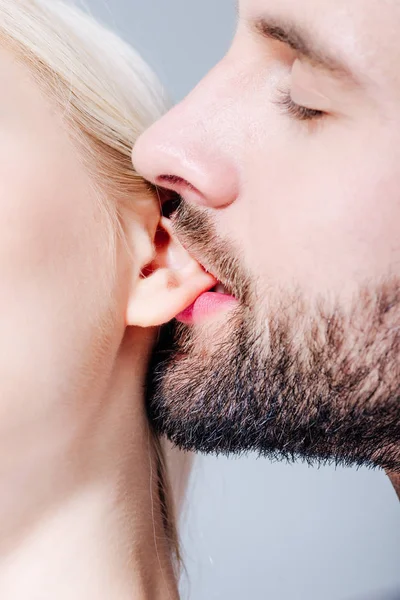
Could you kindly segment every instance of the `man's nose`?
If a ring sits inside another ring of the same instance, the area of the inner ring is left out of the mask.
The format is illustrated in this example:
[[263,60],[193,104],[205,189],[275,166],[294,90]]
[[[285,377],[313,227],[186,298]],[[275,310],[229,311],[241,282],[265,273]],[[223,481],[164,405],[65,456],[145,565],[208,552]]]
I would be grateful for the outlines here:
[[173,109],[145,132],[138,140],[133,151],[133,163],[136,170],[145,178],[158,186],[172,190],[182,196],[186,201],[212,208],[222,208],[234,202],[238,195],[238,174],[228,140],[224,135],[221,125],[222,119],[218,117],[218,107],[209,103],[203,93],[196,100],[196,91],[193,97],[189,97]]

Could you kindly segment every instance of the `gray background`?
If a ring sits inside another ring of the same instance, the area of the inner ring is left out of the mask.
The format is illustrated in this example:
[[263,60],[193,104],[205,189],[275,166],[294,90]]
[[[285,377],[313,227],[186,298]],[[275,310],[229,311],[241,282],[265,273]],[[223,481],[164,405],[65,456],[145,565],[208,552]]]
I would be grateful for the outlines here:
[[[200,459],[194,475],[192,492],[183,530],[187,574],[182,584],[182,598],[193,600],[260,600],[356,600],[377,599],[384,590],[400,589],[400,508],[390,484],[382,473],[359,470],[310,469],[303,465],[288,466],[251,458],[238,460]],[[156,71],[174,99],[179,100],[190,90],[227,49],[235,24],[234,0],[85,0],[93,13],[114,27],[139,50]]]

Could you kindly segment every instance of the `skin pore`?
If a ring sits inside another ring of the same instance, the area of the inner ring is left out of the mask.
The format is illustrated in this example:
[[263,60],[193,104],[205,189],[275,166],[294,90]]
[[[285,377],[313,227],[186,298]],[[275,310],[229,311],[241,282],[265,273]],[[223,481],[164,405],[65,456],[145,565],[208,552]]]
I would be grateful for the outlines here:
[[241,0],[236,37],[229,52],[191,94],[140,138],[133,153],[133,164],[147,179],[179,196],[181,205],[171,218],[184,245],[238,301],[203,322],[172,325],[154,358],[155,376],[149,379],[149,411],[157,427],[183,448],[227,453],[253,450],[277,458],[379,466],[394,474],[400,471],[399,343],[400,312],[398,223],[400,218],[400,110],[399,45],[400,7],[394,0],[343,0]]
[[[171,547],[164,529],[158,486],[156,449],[144,406],[144,383],[150,350],[156,335],[155,326],[172,317],[214,282],[165,230],[160,240],[159,204],[144,182],[139,197],[126,199],[106,197],[110,190],[82,158],[80,147],[56,101],[38,85],[28,68],[8,48],[0,47],[2,90],[0,125],[1,182],[0,201],[0,389],[1,404],[0,437],[0,596],[4,598],[78,599],[164,599],[178,597]],[[119,235],[110,211],[104,206],[119,201],[118,214],[123,237]],[[171,255],[184,267],[177,272],[171,264]]]

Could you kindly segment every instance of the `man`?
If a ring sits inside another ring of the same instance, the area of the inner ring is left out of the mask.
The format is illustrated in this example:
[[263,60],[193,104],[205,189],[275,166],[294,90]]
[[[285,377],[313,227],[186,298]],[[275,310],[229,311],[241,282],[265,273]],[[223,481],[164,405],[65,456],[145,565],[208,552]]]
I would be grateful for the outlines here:
[[155,376],[150,383],[149,407],[156,427],[184,449],[222,453],[254,450],[268,456],[361,465],[375,465],[385,469],[399,490],[400,456],[399,348],[400,344],[400,249],[398,231],[400,219],[400,52],[400,4],[394,0],[240,0],[237,33],[229,53],[191,95],[142,136],[133,152],[134,165],[147,179],[181,197],[177,210],[167,201],[179,237],[201,264],[222,283],[177,316],[181,323],[167,332],[165,345],[161,344]]

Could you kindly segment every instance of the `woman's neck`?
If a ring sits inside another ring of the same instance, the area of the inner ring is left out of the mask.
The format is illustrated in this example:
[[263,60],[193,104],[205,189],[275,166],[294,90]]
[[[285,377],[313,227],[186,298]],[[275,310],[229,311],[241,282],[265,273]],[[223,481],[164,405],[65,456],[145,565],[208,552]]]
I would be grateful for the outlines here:
[[145,415],[143,399],[143,379],[130,351],[120,354],[110,386],[98,400],[90,426],[80,427],[78,414],[69,434],[55,426],[59,419],[43,424],[43,436],[37,440],[37,446],[26,444],[25,452],[16,452],[16,459],[0,464],[0,597],[21,600],[36,598],[43,600],[109,600],[113,598],[120,600],[176,600],[178,596],[171,560],[171,553],[164,534],[157,483],[157,459]]

